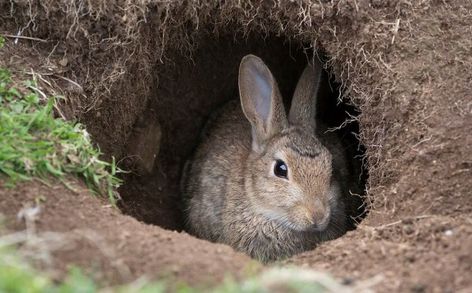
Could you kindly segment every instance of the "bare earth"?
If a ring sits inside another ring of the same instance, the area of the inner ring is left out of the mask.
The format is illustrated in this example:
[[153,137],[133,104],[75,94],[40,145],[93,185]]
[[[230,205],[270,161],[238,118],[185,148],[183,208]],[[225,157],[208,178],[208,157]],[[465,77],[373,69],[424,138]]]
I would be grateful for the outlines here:
[[[371,280],[379,292],[472,292],[472,79],[472,1],[332,1],[328,3],[297,4],[289,1],[276,5],[227,3],[221,7],[209,0],[199,7],[178,6],[157,1],[140,8],[120,9],[126,0],[113,5],[99,5],[101,0],[92,0],[78,21],[63,13],[67,0],[56,4],[33,5],[38,27],[26,29],[24,33],[47,41],[20,40],[17,46],[9,39],[0,53],[0,66],[9,66],[18,77],[32,69],[50,82],[40,84],[46,92],[67,95],[68,101],[60,106],[65,117],[83,122],[107,157],[114,155],[126,166],[132,167],[126,152],[141,124],[138,118],[157,119],[162,129],[161,149],[154,170],[148,174],[128,175],[120,193],[123,198],[121,210],[110,207],[105,200],[94,198],[77,182],[78,193],[56,184],[49,187],[37,182],[22,183],[10,190],[0,183],[0,214],[5,215],[7,231],[25,229],[24,220],[17,220],[18,211],[44,197],[36,222],[36,233],[58,232],[60,236],[49,263],[38,264],[60,277],[70,264],[78,264],[104,283],[128,281],[144,275],[154,278],[166,276],[198,286],[218,283],[228,274],[240,278],[264,267],[226,246],[199,240],[181,231],[183,226],[178,190],[178,178],[182,163],[196,145],[200,128],[213,109],[235,94],[234,85],[238,60],[244,53],[253,52],[267,58],[283,88],[288,88],[305,61],[286,41],[316,45],[326,53],[330,70],[346,89],[343,102],[355,104],[361,112],[359,137],[366,150],[365,162],[370,170],[367,186],[368,215],[357,228],[339,239],[326,243],[315,249],[279,263],[325,270],[347,283]],[[11,10],[9,2],[0,6],[0,33],[14,34],[31,19],[27,5],[11,1],[17,9]],[[79,87],[60,77],[75,81]]]

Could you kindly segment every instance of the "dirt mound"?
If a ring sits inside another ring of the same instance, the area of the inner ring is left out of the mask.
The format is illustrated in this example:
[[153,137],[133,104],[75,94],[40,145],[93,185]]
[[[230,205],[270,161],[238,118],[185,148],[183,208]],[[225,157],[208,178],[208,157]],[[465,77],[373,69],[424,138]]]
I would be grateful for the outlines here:
[[[211,284],[222,281],[228,273],[241,276],[245,270],[258,267],[248,257],[236,252],[224,245],[212,245],[183,233],[163,229],[157,226],[143,224],[131,217],[123,215],[104,200],[94,198],[81,183],[77,187],[78,192],[73,192],[62,185],[56,185],[52,188],[36,182],[18,185],[13,189],[0,188],[0,210],[6,217],[6,225],[11,229],[22,230],[27,228],[23,219],[17,219],[17,215],[20,210],[34,207],[40,197],[44,197],[45,201],[39,204],[40,211],[35,222],[35,233],[46,242],[46,247],[55,247],[52,251],[41,251],[52,253],[43,265],[47,269],[57,273],[59,278],[73,264],[79,265],[95,278],[107,283],[130,282],[145,275],[153,277],[167,277],[195,284]],[[46,232],[54,232],[53,237]]]
[[[472,272],[470,218],[472,207],[470,198],[472,167],[472,110],[470,94],[472,75],[471,33],[472,5],[469,1],[425,1],[410,3],[403,1],[324,1],[316,2],[228,1],[222,4],[216,1],[202,1],[198,4],[150,1],[131,4],[126,1],[10,1],[0,4],[0,32],[11,35],[19,32],[36,40],[19,39],[20,46],[9,41],[1,52],[0,64],[17,68],[19,73],[33,69],[44,78],[43,87],[69,97],[61,109],[65,118],[82,120],[107,156],[115,156],[128,167],[136,163],[129,156],[130,145],[138,143],[135,135],[150,119],[157,122],[162,132],[160,149],[154,168],[148,174],[130,177],[121,193],[124,199],[123,210],[141,220],[172,229],[181,229],[177,183],[182,162],[195,146],[199,129],[213,109],[233,95],[237,60],[247,52],[258,53],[274,66],[289,92],[291,82],[304,65],[303,48],[313,47],[325,53],[329,70],[341,87],[340,103],[357,107],[359,130],[355,135],[366,148],[362,161],[369,170],[366,193],[370,204],[368,217],[354,230],[344,237],[286,261],[294,264],[326,269],[349,282],[357,279],[382,278],[377,288],[421,291],[471,289],[472,283],[466,276]],[[97,216],[101,201],[80,196],[80,200],[89,202],[86,207],[71,204],[79,197],[66,193],[62,197],[44,187],[28,185],[20,189],[41,188],[51,205],[41,220],[41,229],[62,231],[91,224],[91,229],[103,232],[111,243],[126,230],[132,235],[121,245],[136,245],[131,250],[112,243],[135,276],[141,273],[168,272],[176,264],[187,265],[183,278],[196,280],[199,271],[215,272],[238,271],[248,260],[225,247],[200,241],[185,234],[177,234],[143,224],[109,209]],[[1,212],[12,216],[28,196],[2,188]],[[81,250],[58,257],[59,261],[82,262]],[[172,246],[153,239],[172,235]]]

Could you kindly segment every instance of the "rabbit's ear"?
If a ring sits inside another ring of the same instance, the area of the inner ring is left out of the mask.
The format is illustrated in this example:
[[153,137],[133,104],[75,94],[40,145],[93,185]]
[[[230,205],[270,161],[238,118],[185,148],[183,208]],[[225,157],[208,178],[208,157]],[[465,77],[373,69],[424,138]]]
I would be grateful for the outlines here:
[[253,146],[254,151],[260,150],[265,140],[278,133],[284,129],[288,125],[280,93],[276,81],[268,68],[260,58],[253,55],[247,55],[242,59],[239,70],[239,91],[243,112],[251,124],[252,128]]
[[289,114],[289,121],[291,124],[300,125],[306,127],[312,127],[314,130],[316,126],[316,111],[317,97],[322,76],[322,65],[315,55],[313,65],[309,64],[307,65],[298,82],[295,90]]

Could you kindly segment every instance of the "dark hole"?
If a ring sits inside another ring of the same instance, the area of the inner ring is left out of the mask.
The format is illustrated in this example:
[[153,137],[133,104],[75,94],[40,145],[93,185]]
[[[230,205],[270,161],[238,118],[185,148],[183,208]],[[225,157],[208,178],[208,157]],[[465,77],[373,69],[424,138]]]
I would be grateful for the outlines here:
[[[167,229],[184,230],[183,208],[179,188],[180,173],[184,163],[198,144],[198,136],[208,116],[216,109],[229,100],[238,98],[237,77],[239,62],[244,55],[251,53],[259,56],[265,61],[275,76],[284,98],[291,97],[299,77],[312,53],[304,49],[300,44],[292,43],[280,37],[268,37],[252,36],[236,40],[231,36],[217,38],[205,37],[200,40],[198,48],[190,59],[177,54],[164,65],[156,66],[156,80],[153,86],[155,95],[151,99],[146,111],[137,123],[146,123],[152,119],[159,121],[162,132],[160,148],[153,171],[147,175],[137,175],[133,173],[126,175],[124,186],[119,190],[122,197],[120,206],[124,213],[128,214],[146,223],[158,225]],[[352,192],[361,195],[353,198],[350,207],[351,229],[355,227],[355,219],[360,220],[365,213],[363,197],[368,172],[362,165],[361,158],[364,154],[364,149],[355,136],[359,133],[359,126],[356,120],[339,129],[339,133],[351,161],[351,170],[359,179],[356,186],[352,186]],[[340,87],[332,76],[325,74],[325,81],[322,86],[319,108],[319,117],[330,127],[339,127],[346,119],[359,114],[354,106],[339,101]],[[290,99],[283,102],[289,106]]]

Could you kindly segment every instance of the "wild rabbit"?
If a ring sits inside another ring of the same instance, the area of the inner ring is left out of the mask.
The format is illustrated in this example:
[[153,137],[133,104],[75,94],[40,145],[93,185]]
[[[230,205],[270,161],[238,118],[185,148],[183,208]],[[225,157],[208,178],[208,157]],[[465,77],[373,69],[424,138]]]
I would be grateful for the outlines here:
[[327,136],[316,121],[316,100],[322,74],[321,64],[315,59],[315,64],[307,66],[297,84],[288,118],[285,111],[277,84],[268,68],[261,59],[253,55],[247,55],[242,59],[239,70],[239,84],[240,104],[236,101],[231,102],[220,111],[217,117],[209,121],[203,133],[201,142],[192,159],[187,162],[182,180],[182,190],[187,200],[187,223],[190,232],[201,238],[227,244],[263,262],[279,259],[310,249],[322,241],[338,237],[346,231],[345,191],[346,161],[340,143],[334,135]]

